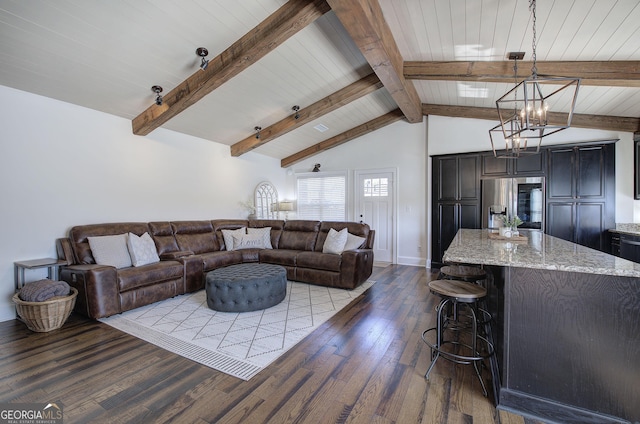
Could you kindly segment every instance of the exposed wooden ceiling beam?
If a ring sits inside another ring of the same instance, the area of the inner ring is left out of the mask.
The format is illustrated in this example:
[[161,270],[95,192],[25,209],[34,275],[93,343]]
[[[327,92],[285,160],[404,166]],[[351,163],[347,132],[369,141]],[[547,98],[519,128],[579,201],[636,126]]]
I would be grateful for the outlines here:
[[[404,63],[404,77],[408,79],[427,80],[448,80],[514,83],[513,61],[469,61],[425,62],[409,61]],[[582,77],[581,84],[599,86],[615,86],[640,87],[640,61],[549,61],[536,63],[538,75],[544,75],[564,77]],[[531,62],[518,61],[518,80],[531,76]]]
[[[598,129],[628,132],[633,132],[640,131],[640,118],[623,117],[603,115],[579,114],[574,113],[571,125],[574,127]],[[467,118],[491,120],[499,121],[497,109],[491,108],[485,108],[458,106],[423,104],[422,108],[424,115],[436,115],[454,117],[463,117]],[[549,121],[553,123],[559,123],[566,122],[568,113],[548,112]]]
[[239,156],[297,128],[345,105],[355,100],[373,92],[382,87],[382,84],[376,75],[373,73],[320,100],[305,108],[298,111],[299,117],[298,119],[291,115],[268,127],[261,130],[259,139],[252,135],[236,143],[231,146],[231,156]]
[[399,108],[393,111],[365,123],[333,137],[316,144],[281,160],[281,167],[285,168],[293,164],[324,151],[338,146],[342,144],[376,130],[404,118],[404,114]]
[[409,122],[413,123],[422,122],[422,116],[419,97],[413,83],[403,77],[403,60],[377,0],[327,0],[332,9],[381,81]]
[[215,58],[211,59],[206,70],[199,70],[165,95],[161,106],[152,105],[134,119],[132,123],[133,133],[139,135],[146,135],[186,109],[223,84],[256,62],[299,31],[330,10],[325,0],[290,0]]

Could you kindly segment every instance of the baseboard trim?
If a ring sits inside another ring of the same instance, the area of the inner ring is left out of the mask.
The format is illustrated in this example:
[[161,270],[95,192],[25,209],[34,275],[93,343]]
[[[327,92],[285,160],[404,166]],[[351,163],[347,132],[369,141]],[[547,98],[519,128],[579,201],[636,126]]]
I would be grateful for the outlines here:
[[500,400],[497,409],[503,410],[536,420],[540,420],[548,423],[567,424],[630,424],[631,422],[626,420],[608,415],[599,414],[595,412],[548,400],[510,389],[501,388],[499,396]]
[[420,266],[425,267],[426,265],[426,258],[414,257],[398,257],[398,264],[401,265]]

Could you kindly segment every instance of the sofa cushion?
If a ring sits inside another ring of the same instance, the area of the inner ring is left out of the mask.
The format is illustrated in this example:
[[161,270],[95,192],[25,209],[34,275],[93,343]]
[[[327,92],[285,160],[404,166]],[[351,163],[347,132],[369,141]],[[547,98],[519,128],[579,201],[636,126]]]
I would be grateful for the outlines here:
[[284,266],[295,267],[296,265],[296,257],[301,251],[297,250],[275,249],[265,249],[259,251],[259,261],[262,263],[267,263],[280,265]]
[[93,255],[97,264],[112,266],[119,269],[120,268],[131,267],[132,264],[131,259],[127,245],[127,234],[120,234],[118,235],[88,237],[88,241]]
[[280,239],[277,249],[282,249],[308,251],[314,250],[320,225],[319,221],[297,220],[293,221],[286,221]]
[[161,260],[158,256],[154,242],[149,233],[145,233],[140,237],[132,233],[128,233],[127,238],[127,245],[131,259],[132,266],[140,266],[152,263],[158,262]]
[[176,252],[180,250],[178,246],[177,242],[173,233],[173,229],[170,222],[166,221],[162,222],[149,222],[149,231],[156,245],[158,255]]
[[211,221],[173,221],[171,224],[179,249],[183,251],[191,251],[196,254],[220,250],[216,239]]
[[341,229],[343,230],[337,231],[332,228],[328,233],[324,243],[322,253],[341,254],[347,241],[348,232],[346,228]]
[[117,275],[119,291],[122,292],[146,286],[151,286],[164,281],[183,278],[184,272],[184,265],[177,261],[162,261],[160,262],[146,265],[139,267],[131,267],[119,270]]
[[296,262],[297,268],[304,268],[334,271],[339,272],[340,270],[342,259],[340,255],[327,253],[311,252],[301,252],[297,255]]
[[243,255],[241,251],[225,251],[209,252],[198,255],[201,259],[203,263],[203,268],[205,273],[211,270],[222,267],[243,262]]

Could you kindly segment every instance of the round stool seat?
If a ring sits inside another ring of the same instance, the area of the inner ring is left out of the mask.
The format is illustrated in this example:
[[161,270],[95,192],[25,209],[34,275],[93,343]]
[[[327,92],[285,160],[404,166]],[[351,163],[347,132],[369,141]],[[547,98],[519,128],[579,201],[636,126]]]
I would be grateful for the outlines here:
[[286,269],[278,265],[254,263],[233,265],[207,272],[205,288],[208,308],[224,312],[245,312],[265,309],[278,304],[285,299],[287,282]]
[[487,292],[485,288],[476,284],[458,280],[432,280],[428,285],[431,291],[439,295],[452,298],[460,302],[471,303],[476,302],[480,299],[486,296]]
[[464,265],[449,265],[441,268],[440,271],[441,275],[447,277],[461,279],[467,281],[475,281],[484,279],[487,277],[486,270],[472,266]]

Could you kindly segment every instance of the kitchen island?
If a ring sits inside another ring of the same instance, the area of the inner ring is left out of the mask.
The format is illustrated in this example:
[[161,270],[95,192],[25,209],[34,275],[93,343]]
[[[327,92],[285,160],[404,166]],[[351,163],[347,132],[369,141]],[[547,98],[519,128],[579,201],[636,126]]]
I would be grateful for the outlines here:
[[488,230],[460,229],[443,256],[444,262],[482,265],[489,272],[487,306],[493,317],[489,331],[497,351],[491,366],[497,407],[549,422],[576,423],[640,423],[640,264],[623,259],[538,232],[526,232],[527,240],[522,241],[493,239]]

